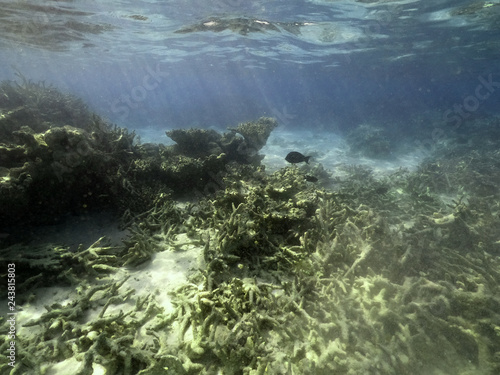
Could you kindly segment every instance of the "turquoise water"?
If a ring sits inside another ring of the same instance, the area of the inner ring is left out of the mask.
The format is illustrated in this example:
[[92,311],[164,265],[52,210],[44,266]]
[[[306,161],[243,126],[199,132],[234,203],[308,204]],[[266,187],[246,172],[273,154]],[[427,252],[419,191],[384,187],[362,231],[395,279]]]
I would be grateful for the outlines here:
[[[500,0],[489,1],[295,1],[194,0],[190,1],[49,1],[4,1],[0,7],[0,300],[0,374],[152,375],[207,374],[491,375],[500,373],[500,61]],[[291,152],[304,154],[291,164],[284,158]]]
[[[99,4],[92,2],[47,3],[43,6],[6,2],[3,11],[0,79],[14,79],[14,68],[35,81],[44,80],[81,97],[100,114],[122,126],[136,129],[148,126],[159,128],[225,126],[265,115],[277,117],[290,128],[335,122],[346,129],[368,118],[399,120],[424,111],[437,110],[442,114],[456,105],[467,106],[462,112],[478,114],[495,112],[497,108],[495,98],[463,103],[465,97],[474,96],[480,77],[498,82],[498,7],[496,2],[442,1],[429,3],[421,1],[296,1],[251,2],[217,0],[206,4],[202,1],[114,2]],[[257,21],[276,23],[276,30],[249,32],[245,35],[224,27],[219,31],[176,33],[186,27],[210,21],[210,16],[229,20],[244,17]],[[294,23],[299,24],[294,29],[285,25]]]

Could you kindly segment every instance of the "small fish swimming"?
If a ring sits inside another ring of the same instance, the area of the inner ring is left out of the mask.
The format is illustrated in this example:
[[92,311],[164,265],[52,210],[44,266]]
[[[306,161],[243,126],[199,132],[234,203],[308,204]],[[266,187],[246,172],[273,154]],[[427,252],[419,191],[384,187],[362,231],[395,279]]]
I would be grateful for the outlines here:
[[288,154],[285,158],[286,161],[293,164],[304,162],[308,163],[311,156],[305,156],[302,154],[298,152],[293,151],[289,153]]
[[310,175],[304,175],[305,180],[309,182],[313,182],[314,183],[318,181],[318,178],[314,176]]

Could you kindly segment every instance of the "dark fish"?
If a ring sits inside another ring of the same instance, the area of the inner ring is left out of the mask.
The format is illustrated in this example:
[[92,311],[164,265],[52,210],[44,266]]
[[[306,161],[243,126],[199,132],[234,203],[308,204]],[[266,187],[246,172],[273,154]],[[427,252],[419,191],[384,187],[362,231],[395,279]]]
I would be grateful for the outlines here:
[[288,154],[285,158],[286,161],[293,164],[297,163],[306,162],[308,165],[308,162],[311,156],[305,156],[302,154],[294,151],[289,153]]
[[314,177],[316,176],[308,175],[304,175],[305,180],[309,182],[313,182],[313,183],[318,181],[318,178]]

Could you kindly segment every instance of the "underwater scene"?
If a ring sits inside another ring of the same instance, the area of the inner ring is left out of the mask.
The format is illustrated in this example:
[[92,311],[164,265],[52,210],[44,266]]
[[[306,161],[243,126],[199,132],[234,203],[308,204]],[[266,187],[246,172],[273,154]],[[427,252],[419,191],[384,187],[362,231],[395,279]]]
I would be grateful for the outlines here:
[[454,0],[192,0],[24,1],[4,0],[0,10],[0,375],[500,375],[500,1]]

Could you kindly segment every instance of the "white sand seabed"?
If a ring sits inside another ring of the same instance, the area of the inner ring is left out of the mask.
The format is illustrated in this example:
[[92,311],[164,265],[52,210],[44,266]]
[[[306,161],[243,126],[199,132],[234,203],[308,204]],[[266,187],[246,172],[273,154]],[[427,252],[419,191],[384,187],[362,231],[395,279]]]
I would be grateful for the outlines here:
[[[167,245],[164,250],[153,255],[151,260],[133,269],[124,268],[104,279],[111,281],[120,282],[129,277],[117,292],[124,295],[130,288],[134,290],[130,298],[124,303],[117,305],[111,304],[107,309],[104,317],[118,314],[120,310],[124,313],[134,310],[137,299],[153,295],[158,305],[164,309],[164,315],[174,312],[170,294],[188,281],[188,276],[204,265],[202,253],[204,247],[191,245],[191,241],[185,234],[177,235],[176,243],[187,243],[181,250],[174,250]],[[77,290],[73,287],[54,286],[39,288],[33,292],[35,296],[34,300],[21,306],[16,316],[17,335],[21,335],[28,339],[42,333],[40,326],[22,327],[25,323],[39,318],[48,310],[44,307],[58,303],[63,307],[78,299]],[[82,364],[73,358],[59,363],[48,365],[45,370],[47,375],[54,374],[73,374],[75,369]],[[94,310],[89,311],[81,323],[84,324],[95,319],[101,311],[101,307]],[[7,316],[7,302],[5,300],[1,305],[1,316]],[[94,374],[99,374],[102,369],[94,368]],[[141,335],[141,329],[136,334]]]
[[336,133],[324,131],[323,132],[311,131],[288,131],[279,129],[272,132],[266,144],[259,153],[266,156],[262,162],[266,167],[266,171],[271,173],[279,169],[290,165],[285,160],[285,156],[292,151],[297,151],[303,154],[311,157],[309,164],[313,166],[318,163],[321,163],[325,170],[329,171],[333,177],[342,177],[343,173],[335,168],[341,165],[362,165],[371,168],[375,177],[380,177],[393,172],[401,168],[406,168],[414,171],[422,160],[422,154],[415,150],[408,152],[410,153],[394,155],[391,159],[385,160],[354,156],[353,155],[343,136]]
[[[166,314],[172,313],[174,310],[169,293],[174,291],[187,282],[188,276],[204,266],[203,255],[203,247],[190,244],[192,242],[184,233],[177,236],[176,243],[186,243],[182,250],[174,250],[166,246],[164,251],[159,252],[153,255],[151,260],[146,263],[131,270],[123,269],[111,276],[118,282],[129,276],[128,280],[121,286],[120,291],[123,293],[130,289],[136,290],[133,294],[134,298],[129,304],[132,310],[135,306],[135,299],[146,296],[150,294],[154,295],[159,306],[164,308]],[[106,315],[123,310],[123,305],[119,305],[114,307],[111,305],[106,311]]]

